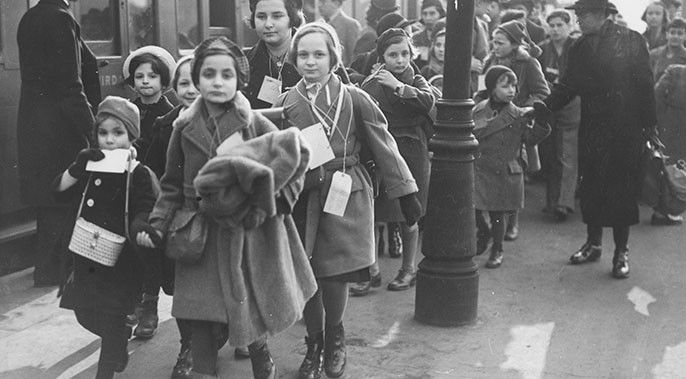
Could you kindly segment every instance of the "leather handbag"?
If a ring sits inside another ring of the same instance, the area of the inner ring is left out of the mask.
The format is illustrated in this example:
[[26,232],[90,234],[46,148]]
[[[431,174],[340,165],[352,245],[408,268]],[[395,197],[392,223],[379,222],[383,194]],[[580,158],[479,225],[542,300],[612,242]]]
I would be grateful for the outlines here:
[[185,209],[179,209],[175,213],[168,230],[168,233],[165,252],[168,258],[187,264],[196,262],[201,258],[204,251],[208,233],[208,226],[205,217],[200,213],[195,210]]
[[129,221],[129,194],[131,175],[130,169],[127,170],[124,217],[125,229],[125,236],[120,235],[88,221],[81,217],[81,214],[84,201],[92,176],[90,176],[83,192],[77,215],[77,218],[68,248],[76,254],[84,257],[108,267],[113,267],[116,263],[128,239]]

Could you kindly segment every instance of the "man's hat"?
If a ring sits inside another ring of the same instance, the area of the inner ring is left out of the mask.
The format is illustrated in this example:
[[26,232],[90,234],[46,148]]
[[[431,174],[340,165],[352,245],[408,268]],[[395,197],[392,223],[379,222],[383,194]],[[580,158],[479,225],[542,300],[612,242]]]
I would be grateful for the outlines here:
[[372,5],[381,10],[395,10],[399,9],[398,5],[396,0],[371,0],[371,5]]
[[574,10],[576,11],[586,9],[594,9],[598,10],[601,9],[606,10],[611,13],[614,14],[618,13],[616,8],[611,7],[608,0],[577,0],[574,4],[564,8],[567,9]]

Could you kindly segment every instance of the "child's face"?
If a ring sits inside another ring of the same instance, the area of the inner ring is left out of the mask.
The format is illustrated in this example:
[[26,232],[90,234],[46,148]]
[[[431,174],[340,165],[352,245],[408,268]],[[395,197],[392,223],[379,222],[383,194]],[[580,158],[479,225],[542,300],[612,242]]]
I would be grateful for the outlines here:
[[140,96],[144,98],[151,98],[156,96],[161,93],[162,89],[161,76],[153,71],[150,63],[143,63],[136,68],[134,72],[134,89],[138,94]]
[[259,38],[269,45],[278,46],[286,42],[290,41],[291,30],[290,25],[290,19],[284,4],[284,0],[260,0],[256,5],[254,18],[255,26],[255,30]]
[[421,14],[421,18],[423,22],[426,26],[430,28],[437,22],[440,17],[440,13],[439,12],[435,6],[431,6],[422,10]]
[[191,72],[190,62],[188,62],[179,67],[178,78],[176,90],[178,97],[182,103],[184,107],[188,107],[195,99],[199,93],[193,83],[191,76]]
[[662,6],[653,4],[653,5],[648,6],[646,13],[646,23],[651,27],[658,27],[662,24],[663,18],[664,10]]
[[117,119],[112,117],[108,117],[99,124],[97,131],[97,138],[99,147],[103,150],[126,149],[130,148],[131,144],[128,133],[122,122]]
[[434,54],[438,61],[442,62],[444,61],[445,51],[445,35],[442,35],[437,37],[435,42],[434,45]]
[[570,25],[563,20],[563,19],[559,17],[555,17],[550,19],[548,23],[549,27],[549,32],[551,40],[556,41],[561,41],[566,40],[569,36],[571,29]]
[[409,46],[407,42],[400,42],[389,46],[385,51],[383,55],[386,69],[395,74],[400,74],[406,70],[410,66],[411,56]]
[[494,55],[499,58],[505,57],[512,53],[515,47],[506,36],[506,35],[500,32],[496,32],[493,36],[492,43],[492,47]]
[[502,75],[498,80],[496,86],[493,91],[493,95],[496,100],[503,102],[511,102],[514,98],[516,94],[517,87],[516,86],[517,83],[506,76]]
[[300,38],[297,48],[297,59],[296,61],[298,70],[302,76],[306,81],[311,83],[320,82],[326,78],[331,71],[331,57],[325,40],[327,37],[322,33],[318,32],[314,32],[305,35]]
[[676,47],[683,46],[686,41],[686,29],[682,28],[670,28],[667,34],[667,38],[669,46]]
[[237,88],[237,74],[234,60],[230,56],[222,54],[223,55],[212,55],[205,58],[201,66],[200,71],[198,89],[201,95],[205,101],[216,104],[222,104],[230,101],[234,98]]

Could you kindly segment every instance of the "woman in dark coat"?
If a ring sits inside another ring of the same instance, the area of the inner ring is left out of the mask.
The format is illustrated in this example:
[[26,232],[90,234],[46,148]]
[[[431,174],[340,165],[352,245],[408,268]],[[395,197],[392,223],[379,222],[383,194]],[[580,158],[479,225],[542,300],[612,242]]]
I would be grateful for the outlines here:
[[581,211],[583,220],[587,225],[587,240],[578,251],[570,257],[571,263],[575,264],[595,261],[601,257],[602,227],[613,227],[615,250],[613,262],[613,275],[619,279],[629,275],[628,258],[628,241],[630,226],[639,222],[637,199],[641,186],[640,159],[646,137],[652,133],[656,124],[655,103],[648,51],[641,35],[606,19],[610,12],[606,0],[586,1],[582,0],[567,9],[582,10],[579,22],[583,35],[569,50],[567,69],[545,102],[551,111],[558,111],[579,95],[581,99],[581,118],[579,132],[579,173],[581,179],[579,189]]

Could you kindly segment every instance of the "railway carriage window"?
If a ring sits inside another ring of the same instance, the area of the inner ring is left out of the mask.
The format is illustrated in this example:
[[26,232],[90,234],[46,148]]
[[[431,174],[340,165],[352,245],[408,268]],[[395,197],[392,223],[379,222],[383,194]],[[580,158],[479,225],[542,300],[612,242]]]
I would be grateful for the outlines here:
[[2,7],[0,4],[0,62],[2,62],[3,50],[3,41],[2,26],[3,22],[2,13]]
[[201,42],[201,34],[199,28],[199,19],[198,0],[177,0],[177,7],[176,11],[178,40],[178,46],[181,51],[193,49]]
[[155,44],[155,36],[153,0],[128,0],[129,26],[129,49],[132,51],[146,45]]
[[80,3],[79,12],[82,38],[86,41],[96,56],[113,56],[120,55],[120,47],[118,27],[118,0],[93,0]]

